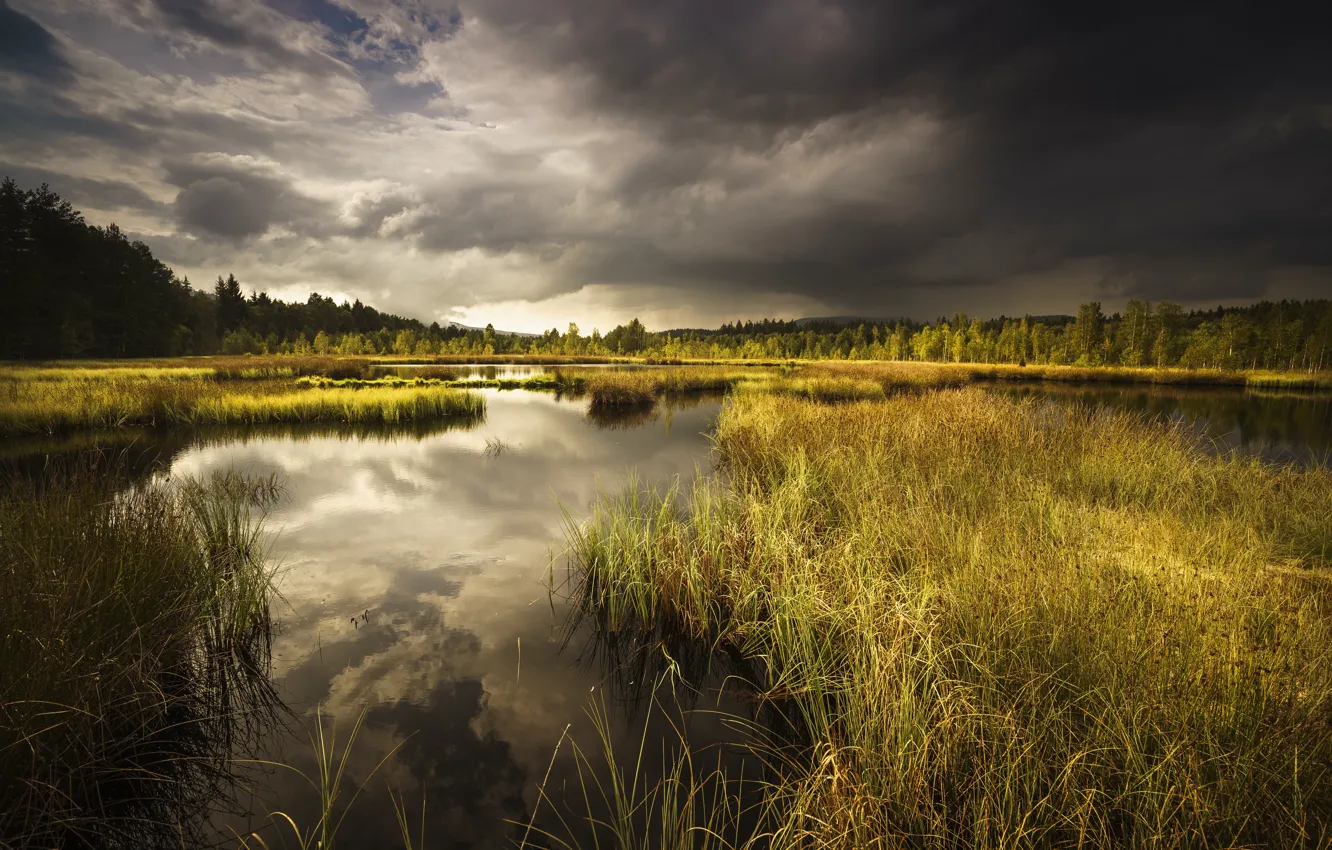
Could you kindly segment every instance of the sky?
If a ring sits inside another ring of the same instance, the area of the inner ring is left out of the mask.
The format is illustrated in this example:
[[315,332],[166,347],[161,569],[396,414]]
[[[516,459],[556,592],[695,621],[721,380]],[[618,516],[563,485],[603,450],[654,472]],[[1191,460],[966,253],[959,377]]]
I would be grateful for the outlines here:
[[1134,296],[1204,307],[1273,298],[1332,297],[1332,67],[1317,4],[976,2],[972,0],[484,0],[0,0],[0,170],[28,188],[45,181],[96,224],[116,223],[197,287],[234,272],[245,288],[302,301],[312,290],[422,319],[534,332],[576,321],[585,333],[639,317],[651,328],[706,327],[741,318],[859,315],[871,317],[1072,313],[1080,302],[1099,299],[1110,312]]

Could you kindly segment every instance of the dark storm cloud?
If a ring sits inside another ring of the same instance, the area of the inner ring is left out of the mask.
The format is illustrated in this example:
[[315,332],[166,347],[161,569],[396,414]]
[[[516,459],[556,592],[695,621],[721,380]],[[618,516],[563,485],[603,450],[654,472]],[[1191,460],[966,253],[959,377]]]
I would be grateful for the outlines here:
[[[679,273],[717,281],[752,278],[814,294],[836,281],[850,302],[883,302],[895,287],[913,283],[971,284],[1053,267],[1068,259],[1105,258],[1120,280],[1139,280],[1156,295],[1172,295],[1170,278],[1191,267],[1195,286],[1244,295],[1257,295],[1264,268],[1332,261],[1326,234],[1332,226],[1332,68],[1316,10],[1225,4],[1110,3],[1093,9],[1037,3],[981,4],[932,0],[752,3],[741,0],[686,0],[645,4],[498,0],[478,6],[476,16],[525,45],[516,54],[548,71],[579,74],[588,81],[589,102],[638,123],[670,143],[623,174],[617,196],[632,204],[695,183],[726,166],[719,152],[734,148],[768,156],[832,119],[913,111],[938,119],[949,156],[918,187],[922,221],[910,222],[865,203],[859,210],[829,202],[801,220],[752,229],[772,261],[677,261]],[[826,140],[832,146],[847,144],[853,121]],[[971,254],[948,258],[961,245]]]
[[61,54],[55,38],[43,27],[31,18],[15,10],[4,0],[0,0],[0,71],[11,71],[46,79],[60,79],[66,77],[70,70],[68,64]]
[[238,241],[262,235],[275,225],[291,226],[309,222],[324,212],[321,204],[295,190],[288,181],[260,167],[250,168],[230,163],[205,162],[201,163],[181,162],[167,165],[167,181],[180,188],[174,204],[177,220],[184,229],[194,234]]
[[738,304],[927,317],[975,302],[1002,308],[1022,288],[1066,311],[1084,296],[1173,298],[1193,302],[1273,294],[1273,281],[1332,282],[1332,74],[1316,9],[1130,2],[1078,8],[1025,0],[1004,4],[925,0],[461,0],[87,0],[0,0],[0,141],[6,162],[96,211],[133,210],[143,230],[174,221],[149,243],[194,276],[234,262],[253,284],[295,291],[331,287],[387,308],[426,316],[518,301],[613,296],[616,311],[697,309],[699,323],[732,317]]

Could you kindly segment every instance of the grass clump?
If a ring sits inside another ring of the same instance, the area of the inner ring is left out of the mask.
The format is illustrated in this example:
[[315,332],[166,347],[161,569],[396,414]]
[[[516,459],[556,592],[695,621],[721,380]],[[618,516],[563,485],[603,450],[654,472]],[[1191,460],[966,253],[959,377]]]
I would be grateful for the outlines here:
[[876,380],[882,384],[886,393],[958,386],[976,382],[1144,384],[1170,386],[1246,387],[1276,387],[1292,389],[1315,389],[1332,387],[1332,377],[1328,373],[1248,371],[1144,367],[991,364],[971,363],[940,363],[893,361],[819,361],[804,363],[795,368],[796,374],[803,377],[837,377]]
[[1271,466],[1237,455],[1215,456],[1184,430],[1121,413],[1013,400],[969,388],[829,406],[795,398],[745,392],[727,400],[715,436],[726,482],[701,480],[686,494],[634,493],[601,501],[590,520],[569,530],[583,601],[611,631],[659,624],[712,646],[728,647],[766,666],[763,697],[783,705],[805,737],[797,756],[782,750],[771,761],[789,765],[768,791],[781,805],[771,847],[1325,847],[1332,833],[1332,470]]
[[228,475],[119,488],[120,476],[103,461],[53,469],[41,484],[14,477],[0,487],[0,844],[19,846],[70,846],[148,843],[154,828],[179,838],[181,833],[163,799],[181,802],[194,790],[200,807],[215,793],[207,786],[222,775],[230,740],[242,715],[270,702],[267,677],[273,568],[264,555],[261,512],[278,494],[274,483]]
[[773,394],[807,399],[824,403],[835,403],[853,401],[882,400],[885,396],[885,391],[881,383],[877,380],[840,377],[785,378],[777,379],[766,385],[757,385],[756,389]]
[[315,379],[317,384],[280,379],[212,380],[181,380],[152,375],[89,380],[10,379],[9,375],[0,375],[0,435],[45,434],[142,426],[153,427],[290,422],[397,423],[449,416],[478,416],[484,413],[484,398],[442,385],[376,384],[363,390],[350,386],[321,384],[337,379]]
[[659,398],[725,392],[739,383],[756,377],[755,371],[722,367],[669,367],[624,371],[596,370],[572,370],[559,372],[554,376],[561,390],[572,394],[588,396],[590,408],[637,407],[652,406]]
[[287,422],[315,423],[326,422],[392,424],[431,420],[452,416],[482,416],[485,411],[484,398],[479,395],[442,387],[387,388],[343,388],[299,390],[265,395],[238,393],[207,399],[178,415],[177,421],[190,425],[255,424]]

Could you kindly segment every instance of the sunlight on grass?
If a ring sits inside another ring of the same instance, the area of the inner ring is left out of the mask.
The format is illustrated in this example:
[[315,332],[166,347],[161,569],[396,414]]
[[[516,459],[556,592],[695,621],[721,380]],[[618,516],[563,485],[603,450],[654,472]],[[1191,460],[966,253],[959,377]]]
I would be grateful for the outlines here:
[[701,479],[681,496],[637,491],[603,499],[587,522],[570,530],[571,558],[584,600],[611,631],[653,624],[763,660],[766,698],[793,705],[809,741],[796,771],[772,789],[784,813],[771,842],[776,847],[1281,846],[1324,846],[1332,835],[1332,618],[1332,473],[1326,468],[1272,467],[1242,456],[1214,456],[1183,431],[1114,412],[1010,400],[976,390],[930,392],[833,406],[755,392],[730,398],[715,437],[726,481]]

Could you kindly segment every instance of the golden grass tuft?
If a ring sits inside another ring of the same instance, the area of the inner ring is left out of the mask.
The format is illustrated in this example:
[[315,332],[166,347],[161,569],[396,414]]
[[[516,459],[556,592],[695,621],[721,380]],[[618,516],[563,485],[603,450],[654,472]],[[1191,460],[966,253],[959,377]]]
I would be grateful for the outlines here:
[[41,378],[0,376],[0,435],[45,434],[139,426],[156,427],[289,422],[313,423],[394,424],[451,416],[477,416],[485,414],[484,397],[467,391],[435,385],[372,386],[363,390],[338,386],[327,388],[280,378],[226,380],[165,377],[160,373],[91,379]]

